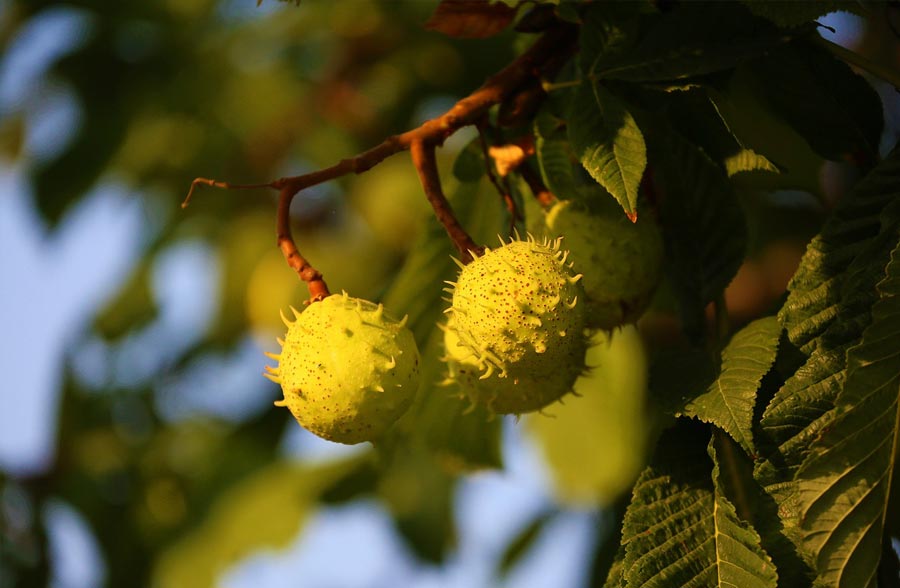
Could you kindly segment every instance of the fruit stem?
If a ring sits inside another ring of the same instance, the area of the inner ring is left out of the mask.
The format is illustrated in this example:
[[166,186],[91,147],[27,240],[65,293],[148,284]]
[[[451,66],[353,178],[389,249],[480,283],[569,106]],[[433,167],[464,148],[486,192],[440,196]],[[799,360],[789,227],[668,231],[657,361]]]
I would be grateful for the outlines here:
[[278,205],[276,226],[277,243],[289,266],[299,275],[300,279],[307,283],[310,296],[309,302],[315,302],[326,298],[330,293],[321,273],[317,270],[301,255],[294,242],[290,225],[290,205],[293,194],[289,188],[283,188],[280,193]]
[[456,218],[448,201],[442,191],[435,155],[435,146],[419,139],[411,143],[410,154],[427,198],[433,209],[436,217],[444,227],[456,247],[463,262],[468,263],[473,259],[471,251],[479,254],[484,249],[475,243]]
[[[459,101],[442,115],[402,134],[391,136],[370,149],[326,168],[302,175],[280,178],[265,184],[240,185],[204,178],[195,179],[183,206],[187,204],[196,186],[203,185],[226,189],[270,188],[280,191],[278,227],[278,244],[289,264],[309,286],[312,299],[316,300],[329,293],[321,276],[299,253],[291,236],[288,211],[293,197],[302,190],[352,173],[359,174],[367,171],[388,157],[405,150],[419,149],[418,159],[425,167],[434,157],[434,149],[461,128],[475,124],[487,114],[490,108],[508,99],[528,80],[556,71],[576,51],[577,25],[561,22],[548,30],[527,50],[505,67],[485,81],[483,85]],[[476,253],[481,250],[471,240],[456,220],[440,189],[435,165],[433,170],[425,173],[430,188],[426,188],[426,194],[457,247],[466,246]],[[459,252],[465,261],[472,258],[467,249]]]

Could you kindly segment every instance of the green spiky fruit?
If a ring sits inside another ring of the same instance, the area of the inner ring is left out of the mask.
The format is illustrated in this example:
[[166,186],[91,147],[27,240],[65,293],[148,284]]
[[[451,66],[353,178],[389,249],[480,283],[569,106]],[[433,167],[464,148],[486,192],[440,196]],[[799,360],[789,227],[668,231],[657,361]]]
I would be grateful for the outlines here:
[[382,305],[351,297],[344,293],[311,304],[301,313],[292,308],[297,321],[290,321],[282,316],[288,328],[280,355],[266,354],[279,362],[277,368],[267,367],[267,377],[281,385],[285,399],[275,404],[287,407],[302,426],[320,437],[340,443],[351,444],[376,440],[406,412],[413,400],[419,384],[419,353],[411,331],[405,325],[406,318],[399,322],[386,313]]
[[469,396],[473,402],[480,403],[497,413],[522,413],[538,410],[557,400],[570,391],[575,380],[583,370],[586,347],[584,294],[579,275],[574,274],[558,241],[539,243],[530,238],[526,241],[513,241],[495,250],[486,250],[485,254],[463,267],[452,291],[452,305],[447,311],[450,316],[445,329],[445,346],[450,380],[455,381]]
[[590,210],[584,205],[571,200],[559,201],[540,217],[539,222],[529,227],[536,233],[552,238],[563,236],[576,267],[585,273],[584,286],[587,298],[589,327],[608,329],[636,321],[646,309],[661,278],[663,257],[663,242],[657,223],[648,215],[642,216],[633,224],[611,197],[597,202]]

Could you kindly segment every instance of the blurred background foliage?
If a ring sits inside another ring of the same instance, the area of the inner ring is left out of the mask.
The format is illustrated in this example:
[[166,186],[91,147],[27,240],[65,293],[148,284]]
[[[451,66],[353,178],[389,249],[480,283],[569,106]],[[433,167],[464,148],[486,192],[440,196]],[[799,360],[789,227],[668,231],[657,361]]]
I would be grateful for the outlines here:
[[[3,281],[2,472],[0,476],[0,586],[115,586],[298,585],[272,570],[306,570],[307,585],[545,585],[546,575],[513,572],[538,565],[560,586],[589,584],[591,563],[608,561],[607,524],[645,461],[644,449],[658,424],[645,398],[646,346],[663,345],[677,329],[672,295],[663,288],[653,312],[640,324],[599,340],[588,361],[597,367],[576,386],[582,395],[520,422],[491,419],[435,387],[401,422],[390,444],[380,450],[339,448],[313,439],[272,403],[281,393],[260,372],[282,329],[278,310],[301,303],[307,294],[274,245],[274,193],[200,190],[188,210],[179,208],[192,177],[199,175],[240,183],[258,183],[323,167],[439,114],[505,64],[534,36],[508,31],[486,40],[455,41],[422,27],[435,5],[417,0],[304,1],[300,6],[248,0],[162,0],[157,2],[8,0],[0,3],[0,143],[5,214],[24,209],[22,224],[2,224],[3,244],[31,241],[44,253],[40,269],[7,246],[0,256],[5,275],[32,278]],[[305,191],[291,209],[298,244],[335,290],[385,302],[399,314],[409,313],[429,379],[441,380],[438,287],[452,276],[451,246],[429,212],[408,157],[401,153],[367,173]],[[716,105],[742,137],[764,136],[781,150],[769,157],[788,167],[800,192],[765,197],[751,196],[768,180],[748,174],[744,204],[751,220],[750,255],[725,297],[737,322],[745,321],[776,301],[831,201],[852,179],[852,167],[824,162],[790,128],[743,101],[751,72],[724,88]],[[304,524],[327,512],[346,512],[385,531],[375,538],[393,546],[385,572],[340,576],[373,546],[342,534],[318,560],[297,566],[258,561],[260,551],[305,542]],[[440,153],[446,192],[477,241],[490,242],[507,225],[501,201],[480,172],[451,171],[454,158],[473,136],[461,131]],[[885,26],[856,19],[858,50],[884,62]],[[61,298],[79,316],[64,324],[37,304]],[[896,98],[889,96],[887,135],[898,133]],[[46,334],[40,348],[23,351],[34,332]],[[102,288],[91,281],[108,265]],[[29,378],[29,368],[50,376]]]

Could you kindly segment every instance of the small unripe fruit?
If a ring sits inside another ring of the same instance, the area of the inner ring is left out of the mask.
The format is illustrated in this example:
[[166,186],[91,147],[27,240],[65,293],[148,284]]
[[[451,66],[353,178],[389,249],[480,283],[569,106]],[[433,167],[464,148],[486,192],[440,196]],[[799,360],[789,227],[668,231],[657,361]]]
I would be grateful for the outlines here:
[[571,390],[575,380],[584,369],[584,356],[586,351],[584,294],[579,275],[574,274],[558,241],[541,243],[530,239],[526,241],[513,241],[496,250],[486,250],[485,254],[463,267],[453,290],[452,306],[446,311],[451,315],[445,329],[446,358],[450,380],[454,381],[475,401],[498,413],[522,413],[538,410],[557,400]]
[[297,321],[284,319],[288,329],[280,355],[267,354],[280,363],[277,368],[268,367],[266,376],[281,385],[285,399],[276,405],[286,406],[301,425],[313,433],[328,440],[348,444],[377,440],[406,412],[413,400],[419,384],[419,353],[411,331],[405,327],[405,320],[398,321],[386,314],[382,305],[351,297],[344,293],[312,303],[301,313],[292,308]]
[[608,197],[608,201],[593,202],[590,211],[585,205],[569,200],[558,201],[529,228],[536,233],[552,238],[563,237],[576,267],[585,274],[583,282],[587,298],[587,318],[589,327],[607,329],[636,321],[646,309],[661,278],[664,251],[661,233],[653,218],[646,214],[633,224],[613,199]]

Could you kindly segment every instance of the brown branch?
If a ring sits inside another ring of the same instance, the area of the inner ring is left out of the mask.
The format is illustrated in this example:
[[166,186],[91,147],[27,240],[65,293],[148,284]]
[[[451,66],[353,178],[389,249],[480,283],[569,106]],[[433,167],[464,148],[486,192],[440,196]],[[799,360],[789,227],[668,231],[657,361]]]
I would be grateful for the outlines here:
[[193,180],[188,193],[181,205],[182,209],[187,208],[190,203],[193,193],[198,185],[204,185],[217,188],[233,190],[256,189],[272,187],[272,183],[256,184],[231,184],[227,182],[199,177]]
[[293,239],[290,224],[290,206],[293,193],[284,187],[280,193],[277,212],[277,243],[283,254],[288,264],[308,286],[310,297],[309,302],[315,302],[329,296],[330,292],[320,272],[315,269],[299,252]]
[[[242,189],[267,187],[280,190],[278,228],[278,243],[290,265],[310,286],[311,295],[314,300],[328,293],[322,278],[299,253],[291,236],[288,213],[292,199],[299,191],[351,173],[357,174],[367,171],[388,157],[416,145],[420,152],[418,158],[423,166],[427,166],[429,158],[433,158],[435,148],[462,127],[476,124],[492,106],[499,104],[514,94],[525,82],[544,73],[552,73],[576,51],[577,27],[569,23],[561,23],[546,32],[525,52],[504,68],[486,80],[484,84],[468,96],[460,100],[444,114],[400,135],[391,136],[378,145],[353,157],[345,159],[330,167],[298,176],[280,178],[266,184],[246,185],[234,185],[204,178],[194,179],[185,206],[197,184],[230,189]],[[461,254],[465,260],[469,258],[468,246],[475,244],[461,236],[466,234],[460,225],[461,234],[451,235],[458,247],[462,244],[468,247]],[[444,208],[450,215],[445,221],[458,225],[448,205]],[[430,182],[437,177],[435,168],[435,175],[426,174]],[[436,194],[444,198],[438,187],[429,198]]]
[[417,171],[426,196],[434,211],[435,215],[444,227],[459,252],[462,261],[467,264],[475,257],[481,254],[483,249],[475,243],[456,218],[442,190],[435,155],[435,146],[416,139],[411,145],[410,152],[413,163]]

